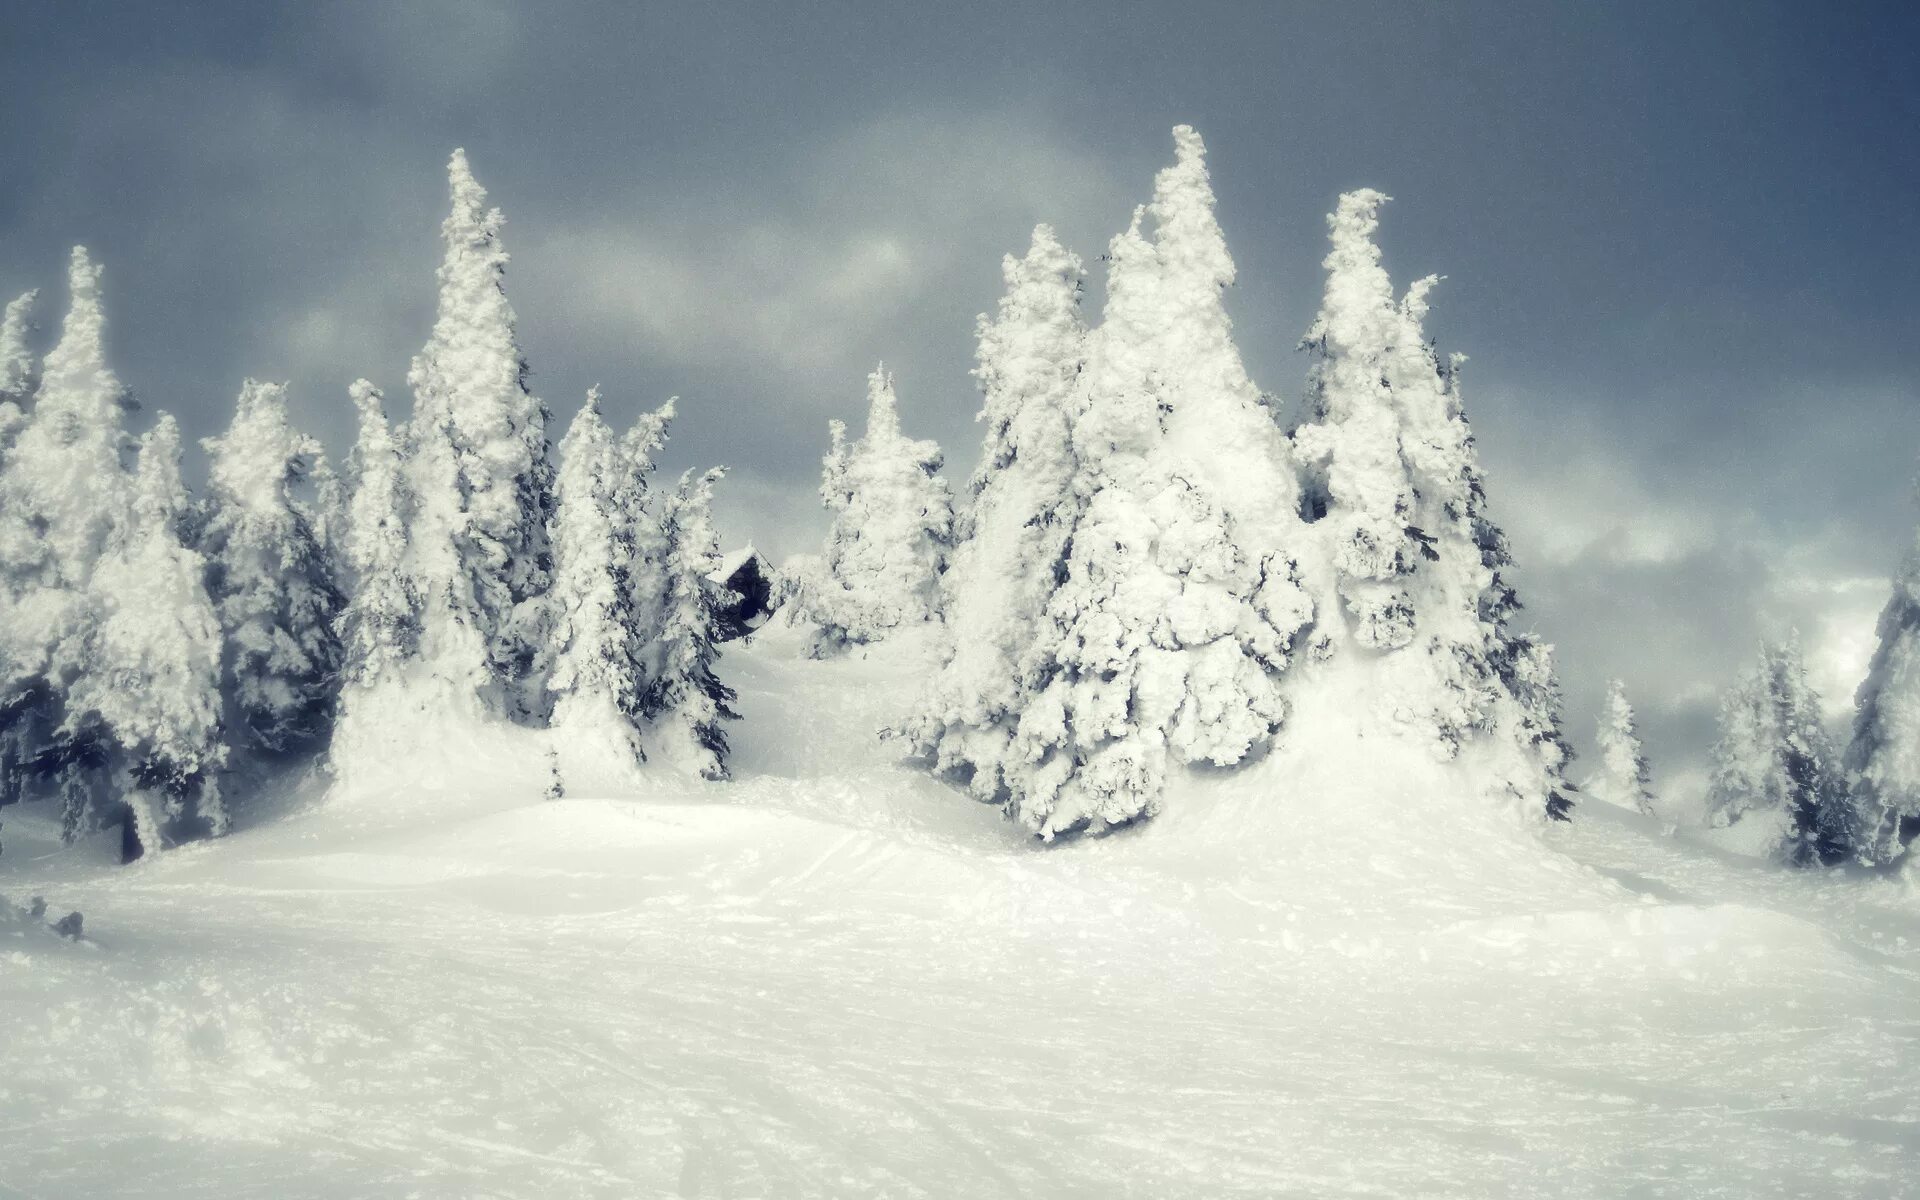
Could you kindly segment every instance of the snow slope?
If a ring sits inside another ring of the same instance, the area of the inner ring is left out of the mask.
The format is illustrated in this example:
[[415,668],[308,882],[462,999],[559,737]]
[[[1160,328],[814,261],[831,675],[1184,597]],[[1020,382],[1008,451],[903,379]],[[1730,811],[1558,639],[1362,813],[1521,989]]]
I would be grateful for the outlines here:
[[[0,894],[85,911],[89,942],[0,934],[0,1197],[141,1196],[1888,1196],[1909,1194],[1920,1157],[1920,904],[1889,881],[1786,872],[1660,832],[1640,815],[1589,804],[1578,823],[1535,834],[1471,804],[1422,792],[1433,771],[1384,742],[1348,748],[1365,775],[1323,779],[1287,749],[1248,771],[1181,783],[1152,827],[1048,850],[894,759],[871,732],[897,716],[929,665],[918,644],[827,663],[802,660],[792,631],[767,628],[722,664],[741,692],[734,784],[654,779],[643,798],[543,801],[490,763],[486,738],[414,750],[388,793],[361,779],[354,795],[320,804],[314,780],[242,811],[237,834],[120,869],[110,839],[61,852],[49,815],[6,809]],[[1302,717],[1289,746],[1359,735]]]

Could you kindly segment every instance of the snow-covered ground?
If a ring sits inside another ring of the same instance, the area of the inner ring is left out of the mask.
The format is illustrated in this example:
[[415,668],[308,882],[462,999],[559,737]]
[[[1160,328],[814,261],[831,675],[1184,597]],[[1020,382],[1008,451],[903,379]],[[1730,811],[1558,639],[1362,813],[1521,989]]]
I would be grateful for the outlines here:
[[488,766],[485,740],[421,747],[380,786],[321,804],[317,786],[243,810],[238,833],[121,869],[112,837],[64,851],[45,812],[1,811],[0,895],[85,911],[87,943],[0,931],[0,1197],[215,1196],[1884,1196],[1920,1193],[1920,902],[1889,880],[1784,871],[1660,832],[1640,816],[1596,803],[1543,835],[1423,785],[1434,773],[1387,742],[1325,752],[1341,733],[1302,716],[1289,742],[1365,768],[1335,779],[1285,751],[1244,772],[1180,784],[1162,818],[1140,831],[1048,850],[903,765],[874,737],[927,670],[910,646],[831,664],[801,661],[791,632],[770,628],[722,664],[742,693],[733,784],[661,783],[645,798],[548,800]]

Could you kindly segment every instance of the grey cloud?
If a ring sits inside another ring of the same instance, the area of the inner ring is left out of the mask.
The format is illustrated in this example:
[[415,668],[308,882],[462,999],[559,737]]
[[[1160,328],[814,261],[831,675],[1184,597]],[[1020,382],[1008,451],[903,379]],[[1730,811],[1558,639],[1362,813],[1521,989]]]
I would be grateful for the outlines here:
[[1690,5],[1651,28],[1632,9],[1371,5],[758,6],[347,2],[301,8],[256,5],[17,5],[0,40],[0,293],[44,286],[55,326],[65,248],[83,240],[105,261],[114,364],[151,405],[177,411],[189,442],[219,428],[243,375],[290,379],[301,420],[340,448],[349,426],[345,384],[367,374],[404,405],[404,368],[430,325],[447,152],[462,144],[508,218],[512,291],[538,387],[562,421],[596,381],[616,418],[683,397],[667,470],[718,461],[735,468],[717,500],[727,536],[787,553],[819,533],[812,491],[827,416],[858,416],[864,372],[882,356],[896,369],[908,428],[941,441],[959,472],[973,461],[972,316],[995,302],[999,259],[1044,218],[1095,267],[1167,155],[1166,128],[1190,120],[1208,137],[1223,221],[1242,274],[1230,302],[1251,371],[1273,393],[1297,397],[1304,364],[1292,348],[1314,310],[1326,212],[1341,189],[1370,184],[1397,196],[1382,233],[1396,278],[1446,273],[1432,320],[1443,349],[1471,354],[1469,406],[1534,621],[1561,648],[1574,734],[1585,741],[1603,678],[1623,674],[1639,697],[1663,782],[1697,776],[1715,696],[1764,631],[1798,623],[1837,718],[1889,571],[1910,542],[1920,349],[1920,146],[1907,133],[1920,109],[1920,11],[1907,6]]

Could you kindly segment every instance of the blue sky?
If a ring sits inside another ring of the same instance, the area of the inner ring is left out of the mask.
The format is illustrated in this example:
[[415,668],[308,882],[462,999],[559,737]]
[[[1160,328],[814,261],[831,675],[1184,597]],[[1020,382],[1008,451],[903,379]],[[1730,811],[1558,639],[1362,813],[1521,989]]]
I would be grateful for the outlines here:
[[1662,784],[1686,791],[1711,731],[1714,698],[1765,632],[1799,626],[1837,720],[1843,716],[1891,570],[1912,538],[1914,456],[1920,449],[1920,8],[1861,4],[735,5],[514,4],[14,4],[0,40],[0,289],[46,286],[55,324],[65,248],[84,241],[106,264],[113,361],[148,405],[174,410],[192,437],[216,431],[245,375],[290,380],[301,417],[338,448],[349,424],[345,384],[363,374],[403,397],[406,362],[428,333],[447,151],[462,144],[509,220],[510,284],[537,387],[563,421],[596,381],[616,416],[682,396],[669,465],[731,464],[721,515],[728,539],[801,550],[824,527],[810,496],[828,417],[858,415],[865,371],[883,356],[896,372],[908,429],[940,440],[961,471],[974,459],[971,317],[995,301],[999,257],[1044,218],[1091,261],[1145,195],[1178,121],[1203,131],[1240,282],[1230,300],[1245,358],[1265,390],[1297,396],[1306,364],[1293,348],[1316,303],[1325,214],[1340,191],[1365,184],[1393,194],[1382,237],[1397,277],[1445,273],[1430,325],[1445,349],[1470,354],[1469,408],[1535,623],[1561,649],[1573,734],[1584,745],[1606,675],[1621,674],[1639,701]]

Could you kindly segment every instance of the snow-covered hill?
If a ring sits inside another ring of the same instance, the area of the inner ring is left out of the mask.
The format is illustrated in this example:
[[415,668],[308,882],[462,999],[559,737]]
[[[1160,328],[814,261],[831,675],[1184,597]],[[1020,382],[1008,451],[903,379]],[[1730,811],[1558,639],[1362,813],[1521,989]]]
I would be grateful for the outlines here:
[[0,894],[85,911],[88,942],[0,932],[0,1196],[1078,1196],[1901,1195],[1920,1164],[1920,906],[1893,882],[1766,867],[1660,831],[1639,815],[1596,803],[1543,834],[1434,787],[1434,770],[1385,739],[1329,753],[1328,739],[1359,736],[1300,716],[1283,749],[1247,771],[1177,783],[1162,817],[1140,831],[1049,849],[895,759],[873,732],[897,717],[930,664],[912,640],[835,662],[805,661],[790,630],[769,627],[725,660],[742,708],[732,784],[655,781],[645,797],[548,801],[499,759],[527,751],[483,736],[413,749],[391,776],[325,802],[317,780],[239,809],[237,833],[118,868],[112,838],[61,851],[49,813],[6,810]]

